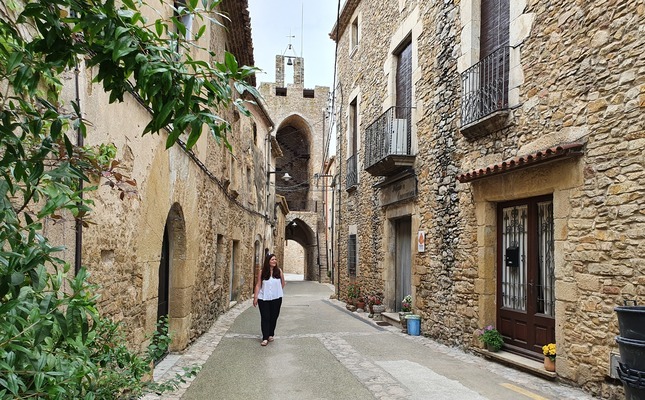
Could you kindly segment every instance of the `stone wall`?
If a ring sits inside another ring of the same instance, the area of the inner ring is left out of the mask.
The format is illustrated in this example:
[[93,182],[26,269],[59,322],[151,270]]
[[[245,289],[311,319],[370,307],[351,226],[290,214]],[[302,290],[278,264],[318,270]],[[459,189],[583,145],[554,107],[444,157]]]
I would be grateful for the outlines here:
[[[317,232],[320,237],[324,237],[325,229],[324,224],[319,222],[322,218],[322,192],[313,189],[315,182],[314,174],[321,173],[323,165],[326,134],[329,127],[326,113],[329,97],[329,87],[317,86],[308,90],[304,86],[304,59],[300,57],[292,57],[293,66],[284,65],[287,56],[277,55],[276,60],[276,82],[270,83],[264,82],[260,84],[259,90],[265,101],[270,114],[275,122],[275,137],[279,140],[292,141],[279,144],[284,148],[284,155],[275,162],[276,169],[282,169],[295,178],[291,182],[285,183],[275,178],[276,192],[282,195],[289,201],[301,207],[289,207],[288,223],[298,218],[307,223],[306,234],[296,237],[285,236],[286,240],[297,240],[305,251],[305,279],[318,280],[318,268],[316,264],[318,248],[315,238]],[[293,83],[285,85],[285,73],[293,73]],[[300,158],[293,157],[294,147]],[[320,247],[321,252],[326,255],[324,247]],[[305,150],[302,146],[309,146]],[[287,189],[280,189],[281,185]]]
[[[91,219],[94,223],[83,229],[82,260],[90,272],[92,282],[99,284],[99,306],[102,312],[123,324],[133,347],[144,346],[149,335],[156,329],[159,274],[164,228],[168,227],[170,242],[170,276],[169,303],[170,329],[173,336],[172,350],[180,350],[206,330],[218,316],[229,308],[232,292],[239,301],[252,295],[254,258],[268,240],[266,215],[266,182],[267,138],[272,122],[261,106],[251,106],[252,119],[230,110],[221,110],[221,115],[232,123],[232,129],[228,139],[233,148],[231,152],[205,132],[190,154],[177,145],[165,150],[166,132],[140,136],[149,119],[148,113],[133,96],[126,95],[123,103],[109,105],[107,95],[91,81],[97,72],[81,64],[79,79],[81,105],[84,116],[90,123],[85,144],[115,143],[123,174],[137,181],[137,194],[120,200],[117,193],[104,185],[90,195],[95,204]],[[249,37],[242,26],[237,32],[208,24],[206,33],[197,45],[212,48],[222,59],[226,41],[236,40],[235,49]],[[68,99],[76,99],[74,75],[69,73],[64,81],[63,94]],[[60,242],[73,243],[73,224],[64,233],[51,230]],[[196,52],[191,55],[197,59],[208,59],[208,54]],[[236,13],[245,11],[247,2],[239,2]],[[237,272],[231,285],[231,265],[233,261]],[[252,55],[241,58],[252,61]]]
[[[372,186],[384,178],[374,177],[363,170],[364,143],[359,144],[359,183],[356,189],[341,191],[338,227],[340,294],[343,299],[348,281],[346,260],[348,234],[355,232],[358,237],[358,280],[366,290],[381,290],[390,293],[394,233],[391,222],[402,216],[411,216],[413,237],[418,228],[427,232],[425,253],[412,252],[414,310],[422,316],[422,332],[446,344],[467,348],[478,345],[472,336],[474,329],[496,322],[497,203],[550,193],[554,202],[555,241],[557,374],[560,378],[603,398],[622,399],[622,387],[608,379],[610,352],[618,352],[613,338],[619,333],[613,308],[627,299],[645,302],[644,222],[643,213],[645,186],[643,148],[645,144],[643,113],[645,107],[644,40],[642,23],[645,6],[624,0],[581,2],[571,0],[557,3],[536,0],[511,2],[511,68],[509,96],[510,115],[505,128],[472,140],[461,133],[461,72],[478,61],[478,0],[435,2],[384,2],[365,0],[348,2],[344,9],[338,43],[338,72],[342,103],[337,108],[340,125],[337,154],[343,173],[340,185],[345,188],[349,102],[357,98],[361,141],[367,126],[393,104],[392,51],[405,37],[411,37],[413,49],[413,128],[418,197],[381,208],[378,188]],[[584,144],[582,156],[461,184],[458,179],[463,173],[571,142]],[[360,24],[360,41],[356,49],[350,49],[349,25],[356,17]],[[385,299],[390,308],[396,299]]]

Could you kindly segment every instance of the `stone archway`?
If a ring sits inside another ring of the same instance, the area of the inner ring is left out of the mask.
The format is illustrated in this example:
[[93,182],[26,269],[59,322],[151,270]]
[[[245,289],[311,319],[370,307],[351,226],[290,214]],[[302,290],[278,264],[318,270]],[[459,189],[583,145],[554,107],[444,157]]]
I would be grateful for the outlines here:
[[172,337],[170,351],[176,351],[184,349],[187,345],[189,340],[189,331],[191,311],[192,283],[188,280],[189,274],[185,273],[186,269],[186,227],[182,207],[177,203],[173,203],[166,219],[165,227],[167,236],[167,250],[168,274],[167,278],[168,290],[168,309],[169,331]]
[[303,118],[297,114],[293,114],[283,120],[277,130],[276,138],[284,155],[276,161],[276,170],[286,172],[293,178],[289,181],[282,181],[276,188],[276,193],[283,196],[286,200],[290,211],[310,211],[312,202],[310,191],[310,186],[313,168],[311,160],[312,152],[312,130],[310,124]]
[[[316,236],[314,231],[311,227],[309,221],[296,217],[290,219],[286,225],[285,232],[285,240],[295,242],[302,246],[304,255],[304,279],[315,281],[319,280],[319,267],[316,261]],[[286,259],[285,263],[289,261]]]

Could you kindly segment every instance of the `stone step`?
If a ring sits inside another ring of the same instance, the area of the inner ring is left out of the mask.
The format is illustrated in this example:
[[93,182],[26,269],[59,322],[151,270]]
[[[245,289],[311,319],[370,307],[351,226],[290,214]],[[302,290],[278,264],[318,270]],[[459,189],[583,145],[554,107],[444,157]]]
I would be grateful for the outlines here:
[[384,312],[381,314],[383,322],[384,321],[390,323],[390,325],[397,327],[402,328],[401,322],[399,316],[400,315],[396,312]]

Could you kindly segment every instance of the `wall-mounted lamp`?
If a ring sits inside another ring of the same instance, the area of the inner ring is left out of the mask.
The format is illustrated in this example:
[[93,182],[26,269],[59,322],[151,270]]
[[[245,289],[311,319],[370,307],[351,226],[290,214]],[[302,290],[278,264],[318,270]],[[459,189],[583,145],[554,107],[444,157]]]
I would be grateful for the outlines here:
[[281,179],[286,182],[290,181],[292,178],[293,177],[289,175],[288,172],[284,171],[269,171],[267,174],[268,177],[271,174],[276,174],[281,173],[279,174],[284,174]]

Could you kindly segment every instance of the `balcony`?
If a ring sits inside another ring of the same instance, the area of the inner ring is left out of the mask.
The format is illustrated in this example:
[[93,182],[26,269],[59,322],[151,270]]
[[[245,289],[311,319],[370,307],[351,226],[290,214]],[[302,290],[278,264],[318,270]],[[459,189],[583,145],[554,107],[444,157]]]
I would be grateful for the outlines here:
[[474,139],[502,129],[506,126],[508,119],[509,64],[509,46],[498,49],[462,73],[461,77],[462,83],[462,123],[461,132],[468,138]]
[[346,185],[346,190],[352,189],[357,186],[358,182],[357,165],[357,156],[353,154],[347,161]]
[[373,122],[365,131],[365,170],[373,176],[390,176],[402,170],[413,166],[415,158],[411,153],[411,107],[392,107]]

